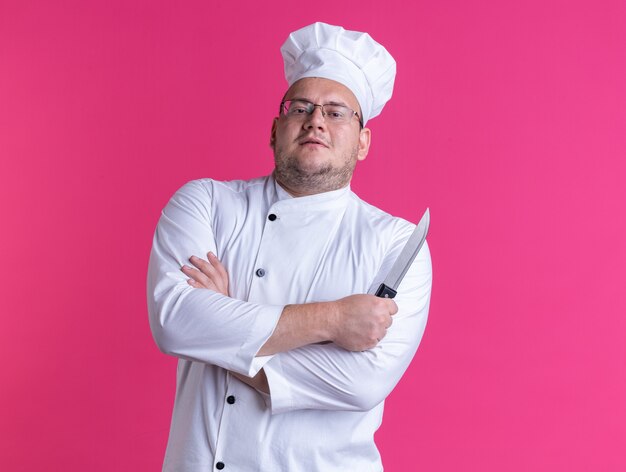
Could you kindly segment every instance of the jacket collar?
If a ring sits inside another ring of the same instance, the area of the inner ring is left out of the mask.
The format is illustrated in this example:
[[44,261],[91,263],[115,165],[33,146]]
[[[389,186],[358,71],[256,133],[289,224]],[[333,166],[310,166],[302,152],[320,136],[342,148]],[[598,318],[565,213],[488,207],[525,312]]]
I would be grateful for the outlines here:
[[332,191],[300,197],[293,197],[275,180],[273,175],[268,177],[273,184],[268,186],[274,190],[275,197],[273,206],[282,210],[317,211],[324,211],[339,208],[345,208],[348,200],[352,192],[349,184],[345,187]]

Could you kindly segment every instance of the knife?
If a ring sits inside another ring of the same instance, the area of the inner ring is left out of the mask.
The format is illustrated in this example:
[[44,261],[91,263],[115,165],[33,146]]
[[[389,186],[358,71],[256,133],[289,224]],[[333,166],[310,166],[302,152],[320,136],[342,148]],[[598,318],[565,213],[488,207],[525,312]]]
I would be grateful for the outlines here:
[[421,248],[426,238],[430,222],[429,209],[427,208],[423,216],[391,268],[388,274],[376,291],[375,295],[382,298],[394,298],[397,293],[397,289],[405,275]]

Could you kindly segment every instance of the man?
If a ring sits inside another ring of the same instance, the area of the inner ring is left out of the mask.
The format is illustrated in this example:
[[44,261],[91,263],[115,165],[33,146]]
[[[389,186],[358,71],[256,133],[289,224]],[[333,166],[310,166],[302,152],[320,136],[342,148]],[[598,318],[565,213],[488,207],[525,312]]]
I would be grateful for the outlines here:
[[[411,361],[424,331],[430,298],[431,268],[427,244],[423,247],[400,286],[395,302],[368,294],[380,284],[415,226],[364,203],[348,187],[357,161],[366,159],[372,132],[362,126],[379,112],[391,95],[396,65],[388,52],[368,35],[317,22],[291,34],[282,49],[289,86],[273,124],[270,141],[275,159],[274,175],[249,181],[218,182],[207,179],[190,182],[176,193],[164,210],[156,231],[148,275],[148,300],[152,332],[161,351],[179,357],[176,398],[164,467],[166,471],[382,471],[382,462],[372,436],[381,423],[384,401]],[[195,256],[207,254],[207,260]]]

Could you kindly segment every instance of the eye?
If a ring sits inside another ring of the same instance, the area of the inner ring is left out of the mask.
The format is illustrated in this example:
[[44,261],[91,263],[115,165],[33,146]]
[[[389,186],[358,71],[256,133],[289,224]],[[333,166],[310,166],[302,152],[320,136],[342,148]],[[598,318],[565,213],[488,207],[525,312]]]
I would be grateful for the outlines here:
[[326,105],[324,108],[327,116],[332,119],[340,120],[347,116],[347,110],[344,106],[331,105],[333,106]]
[[304,101],[297,100],[288,102],[288,109],[287,113],[292,116],[296,115],[305,115],[310,113],[310,104]]

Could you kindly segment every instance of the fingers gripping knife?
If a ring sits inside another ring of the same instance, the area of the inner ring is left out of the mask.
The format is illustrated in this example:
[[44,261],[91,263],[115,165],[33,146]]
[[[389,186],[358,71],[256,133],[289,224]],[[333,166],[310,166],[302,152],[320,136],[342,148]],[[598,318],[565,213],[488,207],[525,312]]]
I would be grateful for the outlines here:
[[394,298],[397,293],[397,289],[405,275],[421,248],[426,238],[430,222],[429,209],[427,209],[399,255],[390,270],[388,274],[375,293],[376,296],[383,298]]

